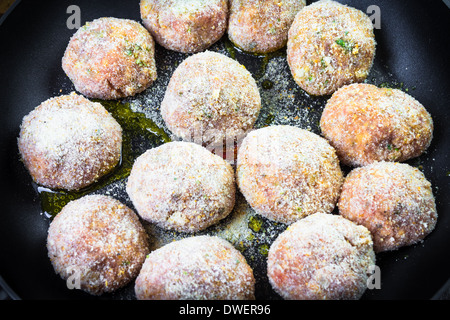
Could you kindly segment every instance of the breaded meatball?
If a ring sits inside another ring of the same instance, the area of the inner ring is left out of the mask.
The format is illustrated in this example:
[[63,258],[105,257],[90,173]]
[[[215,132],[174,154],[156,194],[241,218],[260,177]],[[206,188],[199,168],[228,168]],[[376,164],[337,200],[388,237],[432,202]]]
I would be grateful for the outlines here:
[[323,135],[335,148],[342,163],[352,166],[362,166],[378,161],[396,161],[401,162],[421,155],[430,145],[433,134],[433,122],[429,113],[419,102],[409,95],[397,89],[379,88],[370,84],[353,84],[344,87],[335,92],[326,104],[320,121],[320,125]]
[[437,220],[437,213],[431,184],[425,177],[423,173],[416,168],[409,165],[393,162],[378,162],[370,165],[352,170],[346,178],[342,189],[342,193],[338,203],[339,212],[344,217],[368,228],[372,233],[375,251],[377,252],[393,250],[419,242],[434,230]]
[[18,147],[22,160],[35,182],[40,185],[53,189],[78,190],[90,185],[115,168],[120,161],[122,144],[122,128],[100,103],[95,103],[75,93],[71,93],[46,100],[23,118],[18,143]]
[[87,97],[108,100],[132,96],[143,91],[151,85],[157,77],[157,73],[154,56],[154,40],[145,28],[137,22],[132,20],[105,17],[88,22],[77,31],[71,38],[62,59],[62,68],[73,83],[77,91]]
[[147,235],[136,214],[129,208],[119,201],[107,196],[99,195],[89,195],[68,203],[52,221],[48,230],[47,242],[48,256],[55,271],[63,279],[68,281],[77,288],[93,295],[99,295],[112,292],[125,286],[137,276],[149,251]]
[[374,61],[376,43],[370,18],[363,12],[354,8],[346,6],[334,1],[322,0],[307,6],[298,13],[289,31],[287,47],[287,59],[294,79],[299,86],[309,94],[321,96],[331,94],[339,88],[347,84],[364,81],[368,75]]
[[187,238],[170,243],[154,251],[149,254],[135,283],[135,291],[137,299],[142,300],[253,300],[255,281],[252,270],[241,253],[225,240],[218,237],[208,236],[197,236]]
[[192,53],[202,51],[206,49],[220,39],[226,31],[228,15],[228,0],[141,0],[140,5],[141,16],[144,25],[149,31],[154,38],[156,42],[167,49],[185,53]]
[[138,213],[142,218],[156,224],[161,228],[185,232],[193,232],[202,230],[216,223],[227,216],[233,209],[235,202],[235,183],[234,172],[230,164],[223,159],[197,144],[188,142],[170,142],[149,150],[135,160],[128,180],[126,190]]
[[267,270],[270,284],[284,299],[291,300],[355,300],[361,298],[367,287],[369,268],[375,264],[375,255],[370,232],[364,227],[356,224],[338,215],[320,213],[316,213],[294,223],[285,231],[278,236],[269,249]]
[[167,126],[172,133],[186,141],[191,141],[213,145],[222,145],[225,139],[240,139],[252,128],[259,114],[261,107],[261,100],[258,88],[254,79],[250,73],[245,67],[236,61],[222,54],[209,51],[195,54],[184,60],[177,68],[171,78],[161,105],[161,114]]
[[306,4],[306,0],[286,0],[282,1],[276,0],[230,0],[230,14],[228,26],[228,35],[230,40],[238,47],[245,51],[255,53],[267,53],[275,51],[285,46],[287,42],[288,34],[289,29],[296,15]]
[[253,131],[245,137],[238,151],[236,173],[238,186],[247,201],[256,212],[272,220],[288,224],[311,214],[318,212],[330,213],[335,207],[343,180],[343,175],[335,152],[325,139],[309,131],[291,126],[280,125],[267,127]]

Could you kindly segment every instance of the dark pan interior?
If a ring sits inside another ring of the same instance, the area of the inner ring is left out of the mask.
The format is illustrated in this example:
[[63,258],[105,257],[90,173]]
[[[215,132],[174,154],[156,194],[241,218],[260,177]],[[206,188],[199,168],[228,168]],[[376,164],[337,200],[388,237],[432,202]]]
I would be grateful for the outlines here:
[[[66,10],[69,5],[76,4],[80,7],[82,23],[104,16],[110,16],[140,20],[139,1],[42,1],[21,0],[15,7],[0,26],[0,105],[1,109],[0,126],[0,173],[2,185],[1,195],[2,211],[0,218],[0,271],[1,281],[7,284],[14,296],[23,299],[134,299],[131,285],[116,294],[93,297],[76,290],[68,290],[64,282],[54,272],[48,260],[45,245],[47,230],[50,220],[41,214],[41,205],[30,178],[18,157],[17,140],[20,124],[23,117],[43,101],[53,96],[68,93],[74,88],[61,69],[61,58],[70,37],[74,32],[66,27],[67,14]],[[450,49],[450,9],[441,1],[352,0],[344,2],[365,12],[368,6],[375,4],[381,9],[381,29],[375,31],[378,45],[374,67],[367,81],[379,85],[386,85],[402,88],[423,104],[431,114],[435,122],[434,139],[428,151],[419,158],[408,161],[413,165],[420,167],[433,185],[439,216],[438,224],[434,232],[421,243],[394,251],[378,254],[377,263],[381,271],[381,290],[367,290],[363,298],[367,300],[392,299],[431,299],[450,277],[450,258],[449,254],[450,226],[450,168],[449,164],[450,136],[448,105],[450,98],[450,86],[448,53]],[[309,97],[296,88],[295,98],[301,107],[311,106],[316,113],[312,113],[308,123],[313,131],[318,131],[316,123],[326,99]],[[267,63],[267,58],[251,56],[228,48],[225,52],[231,53],[255,75],[261,85],[264,77],[258,74]],[[157,63],[161,73],[160,84],[167,80],[170,74],[164,74],[164,64],[170,61],[181,61],[186,55],[174,53],[157,46]],[[258,278],[257,299],[279,299],[268,286],[263,263],[256,272]],[[213,48],[220,50],[230,45],[225,38]],[[283,117],[275,115],[272,123],[283,123]],[[259,124],[267,120],[270,113],[263,112]]]

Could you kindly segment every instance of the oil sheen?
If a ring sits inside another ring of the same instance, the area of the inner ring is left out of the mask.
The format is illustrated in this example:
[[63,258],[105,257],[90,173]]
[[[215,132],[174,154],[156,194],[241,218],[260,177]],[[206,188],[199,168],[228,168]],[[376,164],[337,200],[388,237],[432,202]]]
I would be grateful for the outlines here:
[[116,167],[109,173],[104,176],[95,183],[83,189],[76,191],[52,190],[38,185],[34,185],[35,189],[39,196],[42,210],[42,212],[46,217],[51,218],[58,214],[67,203],[104,187],[116,181],[127,178],[130,173],[135,159],[149,148],[158,146],[171,140],[168,134],[162,129],[157,126],[152,120],[147,118],[144,114],[132,111],[129,104],[121,101],[106,101],[94,99],[92,101],[101,103],[116,120],[121,125],[123,132],[123,137],[121,157],[120,161]]

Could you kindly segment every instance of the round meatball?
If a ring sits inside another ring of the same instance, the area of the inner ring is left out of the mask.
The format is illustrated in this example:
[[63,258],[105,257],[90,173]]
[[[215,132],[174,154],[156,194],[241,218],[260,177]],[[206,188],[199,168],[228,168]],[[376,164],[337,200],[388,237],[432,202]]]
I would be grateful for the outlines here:
[[151,85],[157,77],[157,73],[154,56],[154,40],[144,27],[135,21],[124,19],[105,17],[88,22],[75,33],[71,38],[62,59],[62,68],[73,83],[77,91],[87,97],[108,100],[132,96],[143,91]]
[[267,53],[275,51],[285,46],[287,42],[288,34],[289,29],[296,15],[306,4],[306,0],[286,0],[282,1],[276,0],[263,1],[259,0],[230,0],[230,14],[228,26],[228,37],[235,45],[245,51],[255,53]]
[[298,13],[289,31],[287,47],[287,59],[294,79],[299,86],[309,94],[321,96],[331,94],[343,85],[364,81],[368,75],[372,66],[375,54],[376,43],[373,31],[373,26],[369,17],[361,11],[335,2],[336,1],[319,1],[307,6]]
[[93,295],[99,295],[112,292],[125,286],[137,276],[149,252],[147,235],[136,214],[129,208],[119,201],[105,195],[89,195],[68,203],[52,221],[48,230],[47,245],[48,255],[56,273],[76,288]]
[[254,79],[250,73],[245,67],[234,60],[222,54],[211,52],[203,52],[191,56],[182,62],[176,69],[171,78],[161,105],[161,114],[167,126],[172,133],[186,141],[222,146],[225,140],[242,138],[253,126],[259,114],[261,107],[261,100],[258,88]]
[[167,49],[185,53],[192,53],[202,51],[209,47],[220,39],[226,31],[228,15],[228,0],[222,0],[141,0],[140,5],[141,16],[144,24],[154,38],[156,42]]
[[139,215],[144,219],[156,224],[164,229],[174,230],[182,232],[193,232],[202,230],[216,223],[227,216],[233,209],[235,202],[235,183],[234,172],[230,164],[223,159],[197,144],[188,142],[169,142],[159,147],[148,150],[135,161],[128,180],[126,189]]
[[372,233],[375,251],[377,252],[393,250],[416,243],[424,239],[435,227],[437,220],[437,213],[431,184],[425,177],[423,173],[416,168],[409,165],[393,162],[378,162],[370,165],[352,170],[346,178],[342,189],[342,193],[338,203],[339,212],[344,217],[368,228]]
[[309,131],[291,126],[280,125],[267,127],[253,131],[245,137],[238,151],[236,172],[238,186],[247,201],[256,212],[272,220],[289,224],[308,215],[318,212],[330,213],[335,207],[343,180],[343,175],[335,152],[325,139]]
[[323,134],[335,148],[342,163],[352,166],[362,166],[378,161],[396,161],[401,162],[421,155],[430,145],[433,134],[433,122],[431,116],[419,102],[409,95],[397,89],[379,88],[370,84],[353,84],[344,87],[335,92],[325,106],[320,122],[320,126]]
[[375,256],[371,234],[367,229],[337,215],[321,213],[317,213],[296,222],[278,236],[269,249],[267,270],[269,281],[275,291],[288,300],[355,300],[361,298],[367,287],[369,268],[375,264]]
[[45,101],[23,118],[18,143],[19,150],[23,161],[33,179],[38,184],[53,189],[78,190],[90,185],[97,181],[116,167],[120,160],[122,143],[122,128],[100,103],[95,103],[73,92],[72,94],[55,97]]
[[170,243],[150,253],[147,258],[135,282],[135,291],[137,299],[142,300],[254,300],[254,291],[255,281],[252,270],[241,253],[225,240],[218,237],[209,236],[205,235],[187,238]]

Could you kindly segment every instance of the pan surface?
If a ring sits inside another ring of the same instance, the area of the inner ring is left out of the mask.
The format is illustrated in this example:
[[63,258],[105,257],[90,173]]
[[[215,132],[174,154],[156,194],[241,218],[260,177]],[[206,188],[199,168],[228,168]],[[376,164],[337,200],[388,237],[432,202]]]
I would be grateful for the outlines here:
[[[140,21],[139,1],[42,1],[21,0],[0,24],[0,167],[2,212],[0,216],[0,282],[7,283],[11,296],[22,299],[135,299],[132,284],[113,294],[94,297],[77,290],[69,290],[66,285],[54,272],[48,259],[45,244],[50,218],[44,213],[40,194],[19,159],[17,147],[17,138],[22,117],[48,98],[74,91],[74,87],[61,68],[61,59],[70,37],[76,31],[67,27],[67,8],[74,4],[80,8],[81,25],[96,18],[109,16]],[[422,170],[433,186],[439,216],[436,228],[423,242],[394,251],[377,254],[377,263],[381,272],[381,289],[368,289],[362,298],[366,300],[393,299],[431,299],[450,277],[450,257],[449,253],[450,233],[450,167],[449,163],[450,133],[448,106],[450,99],[450,86],[448,53],[450,49],[450,9],[441,1],[348,0],[342,2],[366,12],[369,6],[376,5],[380,10],[380,29],[375,30],[377,49],[375,61],[367,82],[382,86],[399,88],[409,93],[424,105],[433,117],[435,124],[434,139],[425,155],[407,162]],[[263,99],[263,109],[256,126],[283,124],[295,125],[320,134],[317,124],[328,97],[315,98],[309,96],[293,83],[286,61],[284,49],[270,56],[259,57],[239,52],[225,37],[209,49],[231,56],[246,66],[256,79]],[[176,66],[189,55],[172,52],[156,46],[158,79],[152,87],[135,97],[124,99],[118,104],[104,103],[117,116],[117,108],[129,108],[131,119],[120,119],[130,132],[130,162],[146,149],[164,143],[170,135],[157,111],[168,81]],[[266,249],[284,226],[271,223],[253,213],[240,196],[234,214],[218,226],[206,231],[225,237],[242,250],[255,270],[257,299],[280,299],[268,285],[265,269]],[[108,181],[89,192],[109,194],[130,205],[123,188],[126,176]],[[148,227],[155,239],[155,246],[182,236]],[[137,129],[129,122],[135,119],[144,124],[144,130]]]

